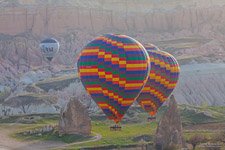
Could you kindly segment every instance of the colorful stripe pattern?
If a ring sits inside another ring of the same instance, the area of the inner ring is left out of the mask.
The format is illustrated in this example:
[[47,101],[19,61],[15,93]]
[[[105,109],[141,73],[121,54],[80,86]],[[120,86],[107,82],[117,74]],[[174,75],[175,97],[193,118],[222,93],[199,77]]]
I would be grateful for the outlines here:
[[149,67],[150,63],[149,58],[147,52],[141,44],[135,40],[127,36],[123,35],[118,35],[109,34],[98,37],[87,45],[82,51],[78,61],[78,65],[79,75],[83,84],[87,91],[106,115],[109,119],[113,120],[117,123],[120,121],[130,106],[136,99],[139,94],[147,81],[149,74]]
[[148,52],[150,58],[151,64],[151,68],[148,80],[146,84],[141,93],[137,99],[138,102],[144,110],[145,110],[152,116],[156,115],[157,110],[170,95],[175,87],[177,83],[179,75],[179,71],[180,71],[179,65],[175,58],[170,54],[166,52],[155,50],[150,50],[146,51]]

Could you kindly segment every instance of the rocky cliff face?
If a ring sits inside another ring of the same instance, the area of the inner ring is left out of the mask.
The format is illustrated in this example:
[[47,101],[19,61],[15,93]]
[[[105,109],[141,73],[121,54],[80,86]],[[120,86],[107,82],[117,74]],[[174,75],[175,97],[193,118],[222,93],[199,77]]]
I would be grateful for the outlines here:
[[225,9],[224,2],[217,0],[218,1],[210,4],[210,0],[201,4],[199,0],[186,1],[184,0],[178,2],[174,0],[166,1],[149,1],[143,0],[138,2],[134,0],[130,2],[126,0],[120,1],[114,0],[106,1],[102,0],[86,1],[65,1],[61,0],[55,1],[32,1],[19,0],[15,1],[2,1],[0,4],[2,7],[0,13],[0,45],[1,59],[5,59],[9,60],[18,67],[26,64],[40,66],[43,62],[38,45],[42,39],[51,36],[56,37],[59,41],[61,45],[61,53],[54,60],[60,64],[72,66],[76,60],[77,52],[89,41],[100,34],[111,32],[128,34],[137,39],[144,44],[151,42],[156,43],[161,49],[165,49],[174,54],[181,60],[193,60],[206,62],[215,61],[224,61],[224,53],[225,30],[223,25],[225,21]]
[[[50,64],[57,70],[67,67],[73,67],[77,60],[78,54],[84,45],[96,36],[105,33],[120,33],[129,35],[135,38],[144,44],[151,43],[155,43],[160,48],[173,54],[178,60],[182,64],[215,63],[225,63],[225,30],[224,26],[225,20],[225,2],[222,0],[216,0],[212,2],[211,0],[183,0],[179,1],[175,0],[114,0],[66,0],[16,0],[14,1],[0,0],[0,80],[2,85],[14,88],[18,83],[22,74],[28,71],[34,70],[47,66],[46,62],[42,56],[39,49],[39,43],[43,38],[50,37],[54,37],[61,43],[60,51]],[[179,95],[182,102],[194,104],[199,104],[203,99],[216,104],[221,103],[213,101],[220,101],[223,97],[221,93],[224,86],[225,80],[222,76],[204,75],[207,79],[214,78],[213,84],[218,92],[207,92],[208,87],[204,81],[200,84],[199,93],[208,93],[200,97],[196,92],[192,93],[196,96],[189,96],[185,91],[190,88],[194,90],[196,85],[187,79],[192,76],[184,73],[181,77],[180,83],[175,94]],[[201,81],[200,76],[193,75],[197,81]],[[213,94],[218,96],[211,96]]]
[[225,105],[225,91],[224,93],[225,85],[225,65],[223,64],[198,64],[196,65],[186,65],[182,66],[181,70],[182,70],[180,77],[179,83],[174,93],[179,103],[189,104],[196,105],[217,105],[215,106]]

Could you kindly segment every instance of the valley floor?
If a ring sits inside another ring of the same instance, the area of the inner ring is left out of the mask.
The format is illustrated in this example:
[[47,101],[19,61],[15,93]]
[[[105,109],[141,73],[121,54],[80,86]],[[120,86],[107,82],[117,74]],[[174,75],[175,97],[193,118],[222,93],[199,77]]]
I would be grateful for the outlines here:
[[[57,141],[53,141],[33,140],[24,140],[13,138],[12,135],[16,133],[22,129],[26,128],[28,128],[20,124],[3,124],[5,125],[0,125],[0,136],[1,134],[0,141],[0,150],[32,150],[30,149],[34,150],[55,149],[65,149],[69,148],[72,149],[76,149],[80,146],[85,146],[85,142],[95,142],[100,140],[102,135],[98,134],[96,139],[95,137],[94,140],[87,141],[81,142],[76,142],[68,144],[63,142]],[[220,132],[225,130],[225,122],[221,123],[216,123],[202,124],[190,126],[185,127],[184,129],[185,137],[187,138],[191,135],[196,133],[203,134],[209,136],[213,134],[213,135]],[[93,143],[89,145],[94,145]],[[77,148],[76,144],[77,145],[79,146]],[[197,148],[200,149],[202,148]]]
[[[24,131],[34,130],[49,125],[56,126],[59,118],[58,114],[40,114],[20,116],[0,117],[0,150],[35,150],[58,149],[72,149],[70,150],[92,147],[106,147],[112,148],[140,145],[152,145],[153,142],[158,120],[166,109],[165,107],[162,107],[159,112],[156,121],[152,122],[147,122],[147,114],[137,108],[130,109],[128,115],[123,120],[121,124],[123,130],[115,133],[109,130],[109,126],[113,124],[101,116],[92,116],[92,135],[89,137],[83,137],[66,135],[61,137],[57,133],[57,129],[53,132],[41,135],[23,135]],[[198,150],[204,149],[204,143],[212,144],[215,143],[215,137],[216,137],[225,131],[225,124],[224,113],[225,109],[221,107],[209,107],[183,106],[179,106],[179,107],[183,124],[183,129],[185,140],[188,141],[195,136],[198,135],[208,140],[197,146]],[[31,122],[20,122],[24,118],[40,118]],[[224,148],[225,144],[225,140],[219,143]],[[139,112],[136,116],[134,112]],[[225,136],[221,137],[225,139]]]

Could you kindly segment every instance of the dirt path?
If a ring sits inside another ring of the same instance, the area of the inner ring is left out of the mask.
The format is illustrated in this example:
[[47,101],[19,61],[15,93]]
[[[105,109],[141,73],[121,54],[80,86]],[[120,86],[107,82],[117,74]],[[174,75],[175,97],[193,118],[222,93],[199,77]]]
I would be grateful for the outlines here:
[[16,149],[20,147],[22,147],[28,144],[30,143],[24,142],[23,143],[18,141],[11,138],[10,135],[12,133],[16,130],[16,128],[11,126],[4,126],[0,128],[0,150],[11,150]]
[[97,133],[93,133],[97,136],[95,136],[89,140],[87,141],[78,142],[72,143],[57,147],[57,149],[63,149],[70,146],[81,144],[92,142],[94,142],[100,140],[102,137],[103,136]]
[[62,142],[46,141],[40,141],[22,142],[17,140],[10,137],[10,133],[11,134],[17,131],[19,127],[14,125],[15,126],[0,126],[0,150],[38,150],[57,149],[62,149],[73,145],[80,144],[84,143],[97,141],[101,139],[103,137],[99,134],[95,133],[96,135],[91,139],[87,141],[70,143],[71,144],[66,144]]

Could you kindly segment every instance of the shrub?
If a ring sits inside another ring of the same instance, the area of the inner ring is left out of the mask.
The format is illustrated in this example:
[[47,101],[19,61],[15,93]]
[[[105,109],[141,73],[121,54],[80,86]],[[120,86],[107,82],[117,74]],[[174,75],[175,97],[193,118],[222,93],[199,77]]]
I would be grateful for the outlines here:
[[188,141],[188,143],[192,144],[194,150],[195,150],[196,146],[201,143],[207,142],[209,140],[203,135],[198,134],[194,135],[191,137],[190,138]]

